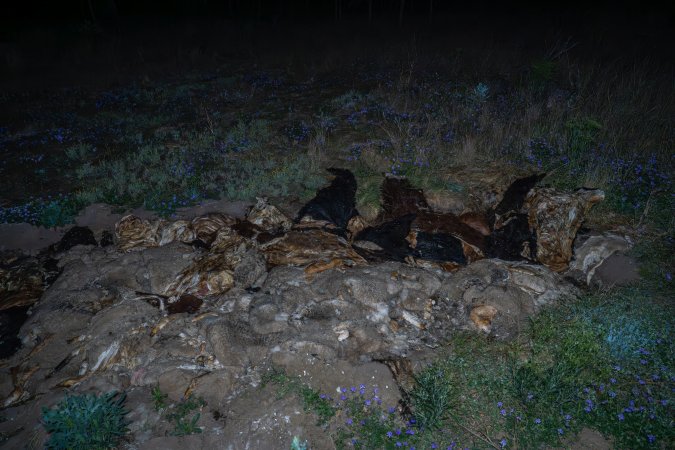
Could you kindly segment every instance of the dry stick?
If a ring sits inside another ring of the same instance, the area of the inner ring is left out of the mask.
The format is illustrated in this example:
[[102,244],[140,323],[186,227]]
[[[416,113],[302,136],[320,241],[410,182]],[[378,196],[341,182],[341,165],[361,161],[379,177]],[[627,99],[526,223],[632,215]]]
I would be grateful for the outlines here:
[[645,207],[639,221],[637,225],[637,229],[639,230],[642,226],[644,220],[648,214],[650,209],[652,197],[653,197],[653,194],[657,192],[656,190],[652,190],[646,202]]
[[488,437],[480,435],[467,427],[460,422],[459,420],[455,419],[456,424],[477,438],[496,449],[502,448],[496,444],[489,439]]
[[211,133],[215,140],[215,131],[214,127],[213,122],[210,116],[207,108],[202,105],[202,109],[205,114],[206,118],[207,124]]

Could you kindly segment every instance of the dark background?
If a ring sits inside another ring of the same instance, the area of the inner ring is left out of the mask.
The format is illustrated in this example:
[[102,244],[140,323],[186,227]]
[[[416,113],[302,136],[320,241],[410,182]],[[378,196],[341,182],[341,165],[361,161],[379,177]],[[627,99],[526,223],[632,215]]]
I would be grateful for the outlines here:
[[509,2],[418,0],[171,0],[152,2],[125,0],[26,1],[7,1],[0,16],[0,82],[5,90],[71,85],[107,86],[137,78],[170,78],[184,73],[228,67],[296,65],[305,68],[330,63],[338,66],[348,60],[370,61],[378,65],[388,51],[410,53],[413,44],[416,59],[423,63],[460,47],[479,58],[482,52],[508,45],[529,57],[544,57],[547,51],[568,41],[574,43],[574,57],[600,63],[635,58],[668,62],[673,60],[675,2],[665,5],[654,2],[581,1],[565,2]]

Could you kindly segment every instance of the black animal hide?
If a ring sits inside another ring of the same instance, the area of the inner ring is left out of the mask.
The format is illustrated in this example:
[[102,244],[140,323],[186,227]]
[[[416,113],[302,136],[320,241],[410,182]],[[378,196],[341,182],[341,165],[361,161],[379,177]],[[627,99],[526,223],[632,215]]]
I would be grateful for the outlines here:
[[319,190],[314,198],[304,205],[300,211],[296,219],[296,223],[305,217],[309,217],[315,220],[327,221],[333,224],[340,230],[345,230],[350,219],[359,214],[355,207],[356,202],[355,198],[356,194],[357,186],[356,180],[354,176],[349,170],[336,168],[329,168],[328,171],[335,176],[330,185]]
[[411,255],[412,251],[406,238],[410,232],[411,224],[415,218],[415,214],[409,214],[381,224],[375,227],[368,227],[356,236],[355,241],[369,241],[379,246],[383,251],[377,251],[365,250],[355,245],[355,249],[361,256],[370,261],[392,260],[399,261],[404,261],[406,256]]
[[416,232],[416,243],[413,255],[417,258],[433,261],[445,262],[449,261],[461,264],[466,264],[467,260],[464,253],[462,244],[460,240],[451,235],[442,233],[438,233]]
[[[492,232],[488,239],[486,256],[490,258],[499,258],[505,260],[521,260],[525,259],[536,260],[536,235],[530,228],[527,214],[516,214],[509,219],[501,228]],[[523,250],[525,243],[529,249],[529,254],[523,255]]]

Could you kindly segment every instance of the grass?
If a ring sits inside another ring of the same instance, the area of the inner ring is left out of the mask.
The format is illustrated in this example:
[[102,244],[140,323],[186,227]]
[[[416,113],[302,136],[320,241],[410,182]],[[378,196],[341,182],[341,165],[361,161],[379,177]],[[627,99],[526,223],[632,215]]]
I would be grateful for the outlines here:
[[[207,198],[221,197],[236,200],[253,200],[257,195],[306,197],[324,182],[324,167],[345,165],[362,174],[361,207],[377,203],[375,176],[387,172],[408,176],[424,189],[446,189],[445,176],[451,167],[497,161],[507,167],[528,167],[549,172],[546,182],[562,188],[597,187],[607,190],[606,209],[637,222],[648,210],[672,207],[672,160],[663,144],[672,140],[672,130],[663,119],[672,115],[672,105],[653,91],[668,89],[665,78],[649,65],[632,67],[626,72],[612,66],[583,66],[573,61],[531,59],[529,71],[505,88],[479,75],[473,79],[453,78],[456,69],[437,63],[439,72],[431,72],[415,55],[399,72],[377,69],[363,75],[363,86],[347,88],[336,84],[329,95],[320,94],[314,102],[300,102],[294,95],[294,80],[286,75],[260,70],[244,75],[222,75],[203,81],[187,78],[180,82],[126,85],[116,89],[93,92],[55,91],[50,98],[39,98],[15,107],[16,98],[9,94],[3,98],[6,107],[31,118],[30,133],[22,131],[20,121],[4,126],[0,145],[9,156],[0,167],[0,172],[11,178],[29,172],[35,175],[26,188],[12,192],[0,209],[0,220],[54,226],[70,222],[79,209],[93,202],[105,202],[120,206],[141,206],[166,214]],[[620,124],[643,124],[628,133]],[[312,85],[304,85],[307,99],[315,95]]]

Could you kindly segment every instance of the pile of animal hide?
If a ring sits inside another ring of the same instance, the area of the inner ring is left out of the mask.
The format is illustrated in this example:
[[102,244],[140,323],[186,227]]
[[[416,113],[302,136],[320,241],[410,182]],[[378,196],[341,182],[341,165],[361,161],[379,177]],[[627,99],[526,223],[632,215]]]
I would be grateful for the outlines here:
[[355,206],[357,184],[354,175],[346,169],[328,169],[333,176],[331,183],[317,192],[292,221],[261,197],[242,221],[216,212],[189,221],[143,220],[132,215],[122,218],[115,227],[115,242],[121,251],[160,246],[179,241],[205,250],[201,255],[159,294],[173,302],[186,293],[201,297],[225,292],[233,286],[237,267],[247,258],[263,257],[266,268],[282,265],[304,266],[307,276],[332,268],[363,265],[369,262],[398,261],[421,267],[435,267],[450,271],[485,258],[496,258],[504,260],[538,262],[557,272],[566,270],[573,253],[572,243],[587,211],[604,197],[603,191],[582,189],[572,192],[562,192],[546,187],[536,187],[545,175],[537,174],[518,179],[509,186],[495,207],[485,211],[465,211],[460,215],[434,211],[428,204],[422,190],[414,188],[406,178],[386,176],[381,187],[381,212],[370,225],[360,216]]

